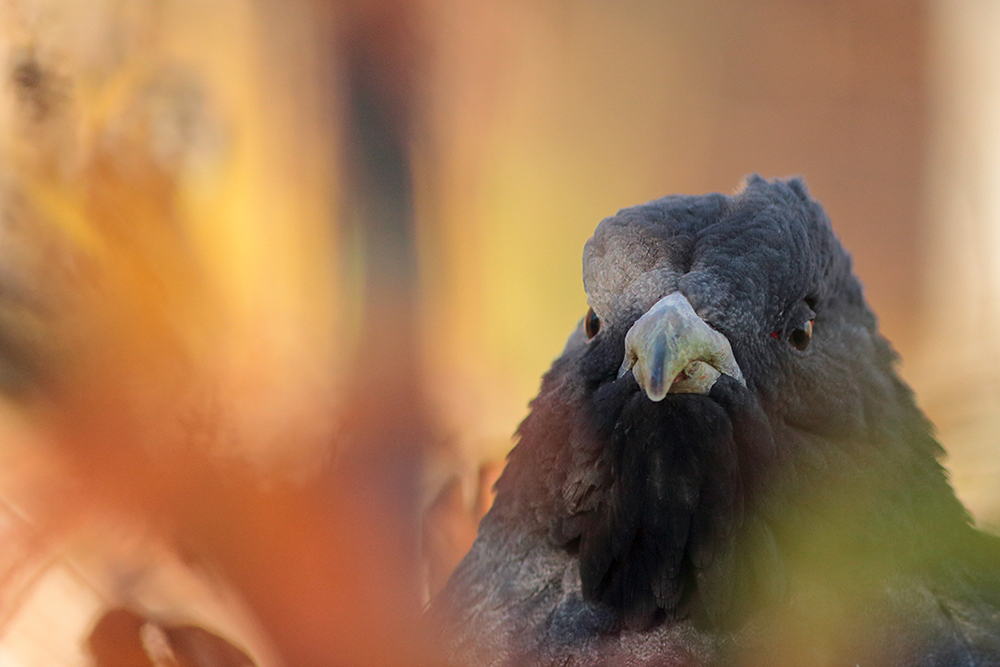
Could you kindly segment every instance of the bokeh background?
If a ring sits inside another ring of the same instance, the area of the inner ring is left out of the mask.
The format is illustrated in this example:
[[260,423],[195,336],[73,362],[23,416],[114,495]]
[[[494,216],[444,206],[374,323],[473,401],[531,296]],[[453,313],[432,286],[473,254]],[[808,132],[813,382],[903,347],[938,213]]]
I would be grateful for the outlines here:
[[[882,326],[902,356],[901,370],[939,431],[955,486],[982,526],[1000,527],[1000,86],[1000,7],[988,0],[708,0],[704,2],[563,0],[342,0],[1,0],[0,24],[0,382],[4,389],[0,483],[7,548],[0,548],[0,665],[94,664],[85,640],[101,610],[124,603],[165,619],[186,618],[238,639],[263,664],[309,664],[307,643],[357,664],[382,664],[367,622],[409,623],[379,611],[325,616],[308,605],[342,585],[380,528],[405,543],[413,534],[392,521],[402,505],[405,525],[448,488],[452,511],[475,503],[480,464],[501,461],[542,375],[587,307],[579,276],[582,246],[599,220],[619,209],[671,193],[732,192],[745,174],[804,176],[851,253]],[[322,582],[288,582],[288,562],[332,573]],[[410,578],[423,567],[408,556],[374,562]],[[294,615],[296,600],[272,594],[297,583],[317,593]],[[347,587],[333,607],[343,610],[373,591]],[[470,530],[454,515],[453,536]],[[322,489],[349,489],[333,500]]]

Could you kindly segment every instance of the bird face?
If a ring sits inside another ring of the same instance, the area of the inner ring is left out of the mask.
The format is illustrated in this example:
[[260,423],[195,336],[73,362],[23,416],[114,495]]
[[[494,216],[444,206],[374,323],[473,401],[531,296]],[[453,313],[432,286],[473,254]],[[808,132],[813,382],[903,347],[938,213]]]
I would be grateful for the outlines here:
[[[862,426],[864,406],[850,397],[860,395],[856,385],[868,373],[858,368],[862,359],[873,360],[880,370],[890,370],[895,356],[881,347],[874,317],[865,304],[849,258],[834,235],[821,207],[809,198],[801,182],[771,182],[753,176],[736,196],[669,197],[623,211],[603,221],[584,249],[584,281],[591,310],[570,342],[589,354],[588,347],[617,346],[617,379],[630,373],[650,401],[662,401],[668,393],[709,394],[721,375],[728,376],[774,407],[775,416],[796,426],[824,433]],[[838,418],[827,425],[819,418],[834,414]]]

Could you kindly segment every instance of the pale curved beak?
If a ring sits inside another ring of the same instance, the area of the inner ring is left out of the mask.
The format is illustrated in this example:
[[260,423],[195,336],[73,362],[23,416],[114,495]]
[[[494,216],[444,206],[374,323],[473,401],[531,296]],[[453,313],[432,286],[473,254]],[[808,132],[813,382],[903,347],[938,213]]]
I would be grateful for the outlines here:
[[630,370],[651,401],[661,401],[669,393],[688,393],[707,394],[721,374],[729,375],[745,385],[745,381],[726,337],[712,328],[696,313],[687,299],[678,291],[662,298],[633,324],[625,338],[625,356],[617,377],[622,377]]

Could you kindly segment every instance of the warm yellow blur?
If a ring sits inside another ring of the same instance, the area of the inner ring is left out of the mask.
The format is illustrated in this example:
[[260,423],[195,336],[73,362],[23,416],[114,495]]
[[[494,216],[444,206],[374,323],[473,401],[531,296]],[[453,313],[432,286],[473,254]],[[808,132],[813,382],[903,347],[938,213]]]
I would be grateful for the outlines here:
[[[309,3],[264,7],[245,2],[29,1],[0,4],[0,58],[4,69],[0,113],[0,200],[3,265],[3,327],[19,346],[8,354],[30,362],[14,370],[17,393],[5,408],[3,490],[13,520],[4,521],[4,542],[17,551],[0,572],[4,664],[84,664],[85,637],[102,606],[128,604],[224,629],[250,645],[263,664],[274,661],[234,595],[219,592],[217,578],[176,562],[170,533],[192,534],[185,505],[231,523],[240,519],[214,507],[222,498],[204,484],[220,483],[248,503],[238,479],[203,477],[198,467],[205,461],[241,461],[268,476],[302,478],[328,457],[343,330],[336,326],[335,227],[329,218],[334,202],[332,123],[321,118],[316,72],[319,41]],[[52,640],[40,641],[37,628],[49,626],[54,612],[63,621]],[[287,540],[290,536],[270,531],[254,539]]]

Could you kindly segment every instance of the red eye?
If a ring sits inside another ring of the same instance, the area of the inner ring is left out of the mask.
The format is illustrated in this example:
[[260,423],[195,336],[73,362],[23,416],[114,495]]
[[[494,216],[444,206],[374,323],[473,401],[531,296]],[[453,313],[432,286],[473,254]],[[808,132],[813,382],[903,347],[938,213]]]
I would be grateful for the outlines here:
[[812,337],[814,320],[808,320],[790,333],[789,338],[790,344],[798,350],[803,352],[808,346]]
[[585,316],[584,320],[585,334],[588,339],[592,339],[599,332],[601,325],[601,321],[592,308],[589,308]]

